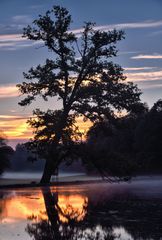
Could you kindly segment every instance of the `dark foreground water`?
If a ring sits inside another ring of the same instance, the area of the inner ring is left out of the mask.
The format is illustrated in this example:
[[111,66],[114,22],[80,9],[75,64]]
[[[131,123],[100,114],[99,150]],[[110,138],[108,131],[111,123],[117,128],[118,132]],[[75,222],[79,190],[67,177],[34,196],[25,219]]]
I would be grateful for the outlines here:
[[0,190],[0,240],[9,240],[13,239],[30,240],[82,240],[106,240],[123,239],[121,240],[144,239],[162,239],[162,177],[152,178],[154,179],[144,178],[139,178],[131,183],[113,184],[104,183],[96,184],[73,185],[61,187],[20,189],[18,190]]

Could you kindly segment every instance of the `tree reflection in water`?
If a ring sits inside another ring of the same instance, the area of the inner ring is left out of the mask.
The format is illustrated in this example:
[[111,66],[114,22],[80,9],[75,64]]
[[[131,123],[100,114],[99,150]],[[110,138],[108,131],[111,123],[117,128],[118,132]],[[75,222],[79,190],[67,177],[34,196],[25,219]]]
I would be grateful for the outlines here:
[[[119,239],[126,240],[131,239],[146,240],[151,239],[158,240],[162,239],[162,200],[139,199],[133,195],[115,196],[111,199],[102,198],[104,199],[96,202],[89,194],[88,201],[85,200],[82,211],[79,211],[73,208],[73,206],[68,205],[63,209],[58,203],[58,194],[55,192],[51,192],[50,187],[46,189],[42,189],[47,216],[47,218],[40,218],[30,217],[33,221],[27,225],[26,230],[34,240],[82,240],[80,239],[89,240],[110,240]],[[127,234],[126,237],[115,234],[115,229],[119,229],[123,228]]]
[[[31,216],[32,223],[27,225],[26,230],[29,234],[35,240],[77,240],[81,239],[90,240],[97,240],[101,239],[106,240],[113,240],[114,238],[112,231],[108,231],[107,228],[102,228],[102,226],[97,224],[93,221],[90,222],[86,221],[86,215],[90,215],[87,211],[88,207],[88,203],[85,198],[85,200],[82,211],[74,209],[72,205],[66,205],[66,209],[62,210],[58,203],[58,192],[51,192],[50,188],[45,188],[47,189],[42,189],[42,192],[46,209],[47,219],[38,218],[35,216]],[[83,218],[83,212],[86,213]]]

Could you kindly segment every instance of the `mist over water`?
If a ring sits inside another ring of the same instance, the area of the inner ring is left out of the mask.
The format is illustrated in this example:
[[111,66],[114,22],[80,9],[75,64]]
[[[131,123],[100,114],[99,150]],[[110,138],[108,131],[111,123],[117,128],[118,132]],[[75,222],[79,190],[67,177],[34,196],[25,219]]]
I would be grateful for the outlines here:
[[112,184],[106,183],[73,185],[54,187],[35,188],[4,190],[0,190],[0,235],[2,239],[9,240],[13,239],[34,240],[45,239],[54,240],[60,240],[64,239],[69,240],[85,240],[98,239],[103,240],[107,239],[116,240],[133,240],[138,239],[142,240],[155,239],[161,239],[162,235],[162,176],[143,176],[135,179],[129,183],[120,183]]
[[[42,172],[5,172],[2,176],[1,178],[4,179],[35,179],[40,180],[42,175]],[[69,172],[65,172],[61,171],[60,173],[59,171],[59,177],[63,177],[76,176],[80,176],[85,174],[85,173]]]

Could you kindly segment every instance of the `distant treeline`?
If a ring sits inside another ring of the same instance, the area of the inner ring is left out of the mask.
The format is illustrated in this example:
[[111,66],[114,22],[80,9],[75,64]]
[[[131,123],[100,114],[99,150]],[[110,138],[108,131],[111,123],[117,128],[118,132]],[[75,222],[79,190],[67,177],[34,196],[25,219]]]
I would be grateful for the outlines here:
[[[28,172],[35,171],[43,171],[43,169],[45,161],[42,159],[38,159],[38,156],[30,152],[24,144],[17,144],[14,154],[11,156],[10,161],[10,166],[9,170],[12,171],[30,171]],[[78,161],[73,162],[73,164],[64,163],[60,165],[59,169],[62,171],[79,172],[84,172],[85,170],[81,163],[82,162],[78,160]]]
[[[85,154],[84,158],[88,166],[90,162],[92,166],[88,167],[94,167],[99,170],[101,174],[106,178],[107,174],[115,176],[131,176],[134,174],[145,173],[162,172],[162,100],[158,100],[150,110],[146,104],[140,103],[133,106],[129,114],[121,117],[112,117],[111,119],[96,123],[88,132],[87,141],[85,145],[86,151],[84,151]],[[93,161],[89,161],[89,159],[93,159]]]
[[10,170],[13,171],[42,171],[43,169],[44,163],[41,159],[41,161],[34,161],[36,160],[36,156],[35,156],[28,151],[24,144],[17,144],[15,151],[15,152],[12,156],[10,162]]

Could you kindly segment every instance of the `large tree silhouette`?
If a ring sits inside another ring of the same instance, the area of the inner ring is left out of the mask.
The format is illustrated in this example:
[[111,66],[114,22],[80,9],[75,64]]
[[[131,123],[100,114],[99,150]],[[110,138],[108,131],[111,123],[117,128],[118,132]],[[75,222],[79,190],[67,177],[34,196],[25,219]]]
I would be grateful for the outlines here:
[[94,122],[100,120],[106,116],[108,118],[114,114],[114,111],[120,111],[124,109],[129,110],[129,106],[139,101],[140,92],[135,84],[128,82],[124,83],[125,77],[123,74],[123,70],[119,65],[112,62],[112,57],[115,57],[117,53],[116,46],[117,42],[123,39],[124,35],[123,31],[112,30],[106,32],[95,29],[94,24],[87,22],[76,36],[70,29],[71,21],[71,15],[64,7],[54,6],[51,11],[47,11],[44,16],[40,15],[38,19],[34,21],[32,26],[28,26],[24,31],[24,36],[31,40],[42,41],[51,53],[53,53],[53,58],[47,59],[43,65],[39,65],[35,68],[32,67],[24,76],[28,81],[18,85],[21,94],[26,94],[26,97],[19,104],[23,106],[29,105],[32,101],[36,100],[36,96],[40,96],[46,101],[50,98],[54,97],[58,99],[62,102],[62,108],[58,109],[48,110],[44,112],[39,109],[34,110],[34,118],[29,120],[29,124],[33,127],[35,135],[33,140],[29,145],[38,152],[37,153],[46,160],[44,171],[41,182],[48,183],[52,173],[58,166],[62,160],[62,154],[60,157],[60,144],[66,146],[73,141],[76,133],[75,123],[76,117],[81,116]]

